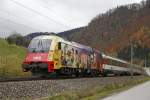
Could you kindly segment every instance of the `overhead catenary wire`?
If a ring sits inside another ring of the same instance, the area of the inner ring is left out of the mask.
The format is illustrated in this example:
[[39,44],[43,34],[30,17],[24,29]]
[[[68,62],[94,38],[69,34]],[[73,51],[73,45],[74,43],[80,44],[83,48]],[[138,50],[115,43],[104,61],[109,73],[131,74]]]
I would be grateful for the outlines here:
[[[5,10],[0,9],[0,12],[2,12],[12,16],[13,17],[19,18],[20,17],[22,19],[26,20],[26,19],[20,16],[19,17]],[[26,25],[27,26],[31,27],[32,26]],[[49,28],[45,27],[43,27],[47,29]],[[34,28],[32,27],[32,29],[36,29]],[[38,28],[37,30],[39,30]],[[31,22],[30,21],[30,23],[31,23]]]
[[[49,7],[41,5],[42,8],[47,9],[50,13],[53,13],[53,15],[57,16],[58,18],[60,18],[58,14],[56,14],[54,10],[50,9]],[[62,15],[61,17],[64,19],[66,19],[66,18],[64,18]],[[72,26],[72,25],[69,25],[69,26]],[[45,3],[46,4],[46,3]],[[68,24],[67,24],[68,25]]]
[[[0,29],[3,28],[4,29],[8,29],[6,30],[11,29],[6,25],[2,25],[0,24]],[[0,22],[4,20],[2,20],[0,19]],[[0,32],[0,34],[1,34],[1,33]]]
[[25,6],[25,5],[14,0],[9,0],[20,6],[32,12],[37,14],[38,15],[47,19],[51,22],[54,22],[56,24],[61,25],[67,28],[70,28],[70,26],[64,25],[64,24],[57,21],[44,14],[41,13],[29,7]]
[[41,30],[37,29],[31,27],[24,24],[18,23],[9,19],[1,17],[0,18],[0,19],[4,20],[17,25],[20,25],[33,30],[39,31]]

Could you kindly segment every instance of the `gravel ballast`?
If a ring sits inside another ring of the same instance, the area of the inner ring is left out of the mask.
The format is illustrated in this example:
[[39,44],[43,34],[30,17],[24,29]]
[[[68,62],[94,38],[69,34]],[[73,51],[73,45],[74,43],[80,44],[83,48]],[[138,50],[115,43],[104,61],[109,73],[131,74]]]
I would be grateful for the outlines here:
[[77,90],[91,88],[94,86],[104,86],[108,84],[115,83],[119,83],[117,84],[124,82],[132,80],[135,80],[140,79],[145,77],[143,76],[136,76],[132,77],[127,76],[129,77],[104,77],[88,78],[70,79],[51,80],[47,80],[31,81],[12,82],[4,82],[0,83],[0,100],[3,100],[7,99],[14,100],[18,99],[19,100],[22,98],[28,98],[32,99],[49,96],[53,96],[64,91]]

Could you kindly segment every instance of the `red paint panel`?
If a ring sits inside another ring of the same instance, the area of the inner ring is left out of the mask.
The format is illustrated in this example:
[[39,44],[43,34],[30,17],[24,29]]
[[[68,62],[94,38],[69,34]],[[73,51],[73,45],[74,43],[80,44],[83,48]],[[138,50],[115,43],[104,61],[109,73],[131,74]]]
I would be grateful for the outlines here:
[[54,62],[52,61],[48,61],[48,53],[27,53],[26,57],[23,63],[26,64],[30,64],[32,62],[37,62],[46,63],[48,66],[47,70],[49,71],[47,72],[54,72]]
[[25,61],[23,61],[27,63],[34,62],[47,62],[48,60],[48,53],[28,53],[26,56]]
[[48,72],[54,72],[54,63],[55,62],[52,61],[48,62]]

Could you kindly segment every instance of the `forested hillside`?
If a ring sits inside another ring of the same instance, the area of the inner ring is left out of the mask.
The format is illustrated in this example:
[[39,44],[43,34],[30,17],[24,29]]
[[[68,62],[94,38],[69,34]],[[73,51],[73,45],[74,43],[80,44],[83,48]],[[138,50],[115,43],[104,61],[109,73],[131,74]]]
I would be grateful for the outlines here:
[[110,54],[114,56],[118,56],[118,57],[126,60],[130,60],[130,47],[131,43],[132,43],[134,51],[135,62],[136,62],[140,61],[138,59],[143,62],[144,61],[140,60],[145,58],[145,55],[148,59],[150,55],[150,7],[150,0],[146,0],[148,1],[142,1],[141,3],[137,4],[138,3],[133,4],[120,6],[116,8],[112,9],[107,12],[103,14],[100,14],[93,19],[88,25],[79,32],[75,34],[71,34],[71,40],[79,42],[83,44],[91,46],[100,50],[108,54]]
[[80,35],[82,31],[82,29],[83,31],[85,27],[79,27],[81,28],[77,28],[70,30],[58,33],[58,35],[64,38],[67,38],[69,40],[74,40],[76,36],[76,38],[81,38],[77,36],[81,36]]

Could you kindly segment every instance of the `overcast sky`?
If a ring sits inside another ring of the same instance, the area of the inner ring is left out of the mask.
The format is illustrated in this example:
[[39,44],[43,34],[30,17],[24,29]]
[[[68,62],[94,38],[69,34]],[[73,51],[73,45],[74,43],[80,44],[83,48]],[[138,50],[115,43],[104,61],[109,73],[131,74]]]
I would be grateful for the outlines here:
[[92,18],[101,13],[103,13],[110,9],[118,6],[121,5],[133,3],[138,3],[142,0],[0,0],[0,36],[3,37],[7,36],[13,32],[17,32],[21,33],[25,35],[32,32],[59,32],[87,25],[90,21]]

